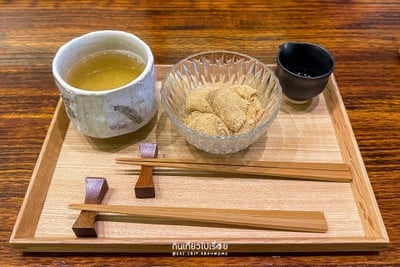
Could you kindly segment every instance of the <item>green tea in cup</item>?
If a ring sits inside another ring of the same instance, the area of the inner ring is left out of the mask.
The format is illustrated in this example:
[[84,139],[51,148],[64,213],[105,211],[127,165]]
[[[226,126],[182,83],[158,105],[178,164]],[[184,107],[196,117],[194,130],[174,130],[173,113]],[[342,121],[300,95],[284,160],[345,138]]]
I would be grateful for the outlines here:
[[125,85],[137,78],[143,71],[145,66],[144,62],[136,55],[130,51],[122,50],[104,50],[106,51],[96,52],[88,55],[77,62],[71,67],[66,76],[66,81],[73,86],[80,89],[92,91],[100,91],[114,89]]

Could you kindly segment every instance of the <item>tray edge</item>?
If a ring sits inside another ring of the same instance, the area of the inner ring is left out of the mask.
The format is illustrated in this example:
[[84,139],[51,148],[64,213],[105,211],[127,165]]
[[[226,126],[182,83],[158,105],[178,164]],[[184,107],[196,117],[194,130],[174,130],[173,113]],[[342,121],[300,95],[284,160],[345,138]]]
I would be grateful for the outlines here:
[[[55,167],[57,162],[53,162],[46,157],[50,155],[58,156],[64,139],[69,122],[64,119],[67,117],[61,98],[60,98],[55,109],[54,115],[51,121],[43,143],[30,180],[24,199],[21,206],[11,235],[9,241],[10,244],[18,243],[17,240],[24,237],[33,236],[40,216]],[[45,184],[42,183],[38,186],[36,182],[43,176],[48,176],[41,179],[41,182],[44,178]],[[49,146],[53,139],[59,146]],[[36,197],[39,199],[34,201],[39,203],[35,205],[33,204],[31,199]],[[43,171],[43,165],[50,165],[50,168]],[[26,221],[28,216],[31,219],[29,223]],[[34,208],[30,206],[35,206],[35,209]],[[51,148],[57,148],[55,150]],[[32,216],[27,215],[28,213]]]
[[[387,246],[389,243],[389,238],[376,199],[358,144],[355,136],[343,101],[334,75],[332,74],[330,81],[333,85],[332,88],[338,88],[335,90],[325,90],[324,95],[325,97],[330,99],[327,106],[331,115],[332,122],[334,126],[338,143],[344,160],[350,167],[353,177],[351,184],[351,186],[356,203],[367,238],[382,240]],[[374,220],[369,219],[373,216]],[[335,106],[340,108],[335,108]]]

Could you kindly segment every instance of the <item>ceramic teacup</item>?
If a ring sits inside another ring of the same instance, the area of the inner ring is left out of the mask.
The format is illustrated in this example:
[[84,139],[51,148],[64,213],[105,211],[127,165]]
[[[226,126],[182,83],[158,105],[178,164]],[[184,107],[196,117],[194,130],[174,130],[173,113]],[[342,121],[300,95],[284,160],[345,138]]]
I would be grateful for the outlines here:
[[296,103],[304,103],[311,100],[325,89],[328,82],[329,78],[335,67],[335,60],[329,51],[319,45],[311,43],[299,42],[288,42],[281,45],[277,57],[277,62],[276,75],[278,78],[282,87],[283,92],[290,101]]
[[[121,31],[104,30],[89,33],[76,38],[61,46],[54,57],[52,69],[56,84],[61,94],[68,116],[78,132],[87,136],[99,138],[108,138],[136,131],[150,121],[157,111],[158,105],[156,90],[156,76],[153,55],[149,46],[135,35]],[[144,64],[144,69],[137,78],[122,86],[104,91],[93,91],[83,90],[70,85],[66,80],[67,73],[75,63],[89,54],[107,50],[124,50],[134,53]]]

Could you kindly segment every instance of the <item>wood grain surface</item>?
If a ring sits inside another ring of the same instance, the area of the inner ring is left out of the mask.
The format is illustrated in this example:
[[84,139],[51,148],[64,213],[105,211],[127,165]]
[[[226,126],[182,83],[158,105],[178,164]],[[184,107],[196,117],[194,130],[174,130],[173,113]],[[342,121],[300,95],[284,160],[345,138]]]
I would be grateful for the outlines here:
[[[225,266],[304,265],[400,265],[400,211],[399,207],[400,189],[400,54],[400,2],[392,1],[264,1],[178,1],[169,1],[43,1],[0,1],[0,221],[0,266],[122,266],[131,265],[147,266],[151,265],[174,266],[190,265]],[[290,40],[307,41],[321,44],[332,52],[337,62],[335,75],[377,199],[391,242],[387,250],[376,253],[263,254],[236,255],[231,253],[228,257],[177,257],[156,255],[106,254],[22,254],[10,248],[8,241],[59,97],[51,72],[51,61],[58,47],[72,38],[88,32],[101,29],[118,29],[136,34],[149,44],[153,51],[157,64],[172,64],[193,53],[214,49],[233,50],[254,56],[266,63],[274,63],[278,45]]]

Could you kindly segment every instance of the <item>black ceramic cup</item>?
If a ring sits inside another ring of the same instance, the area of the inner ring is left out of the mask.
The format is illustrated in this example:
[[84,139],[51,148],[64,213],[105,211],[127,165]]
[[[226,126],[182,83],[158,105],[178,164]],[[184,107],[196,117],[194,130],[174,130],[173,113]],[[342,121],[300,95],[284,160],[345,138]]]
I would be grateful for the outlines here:
[[280,82],[283,92],[292,102],[299,103],[303,103],[312,99],[323,91],[328,83],[329,77],[333,71],[335,66],[335,61],[330,52],[324,48],[316,44],[300,42],[288,42],[281,45],[277,57],[277,62],[276,75]]

